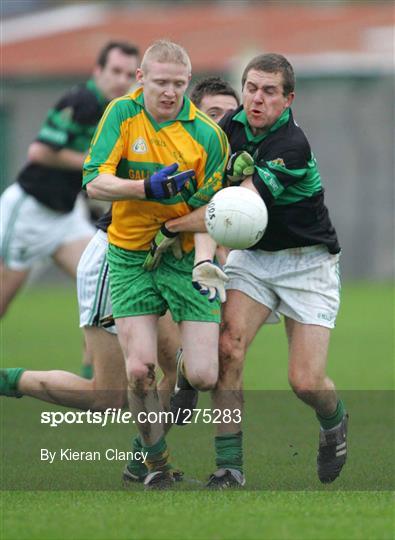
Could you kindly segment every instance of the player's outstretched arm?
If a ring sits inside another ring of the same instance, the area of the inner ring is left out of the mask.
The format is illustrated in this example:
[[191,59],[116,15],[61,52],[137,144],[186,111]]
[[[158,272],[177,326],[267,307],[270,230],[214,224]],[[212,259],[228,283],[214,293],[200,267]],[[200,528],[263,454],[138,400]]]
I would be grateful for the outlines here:
[[100,174],[93,180],[86,185],[86,189],[89,197],[93,199],[108,201],[113,201],[133,199],[145,199],[144,180],[135,181],[131,181],[127,179],[120,178],[111,174]]
[[166,222],[166,228],[172,233],[186,232],[205,233],[207,229],[205,225],[205,213],[207,205],[205,205],[194,210],[190,213],[180,217],[172,219]]
[[59,150],[55,150],[46,144],[35,140],[28,148],[28,158],[29,162],[43,165],[47,167],[70,170],[81,170],[83,166],[86,157],[85,153],[78,152],[67,148],[63,148]]

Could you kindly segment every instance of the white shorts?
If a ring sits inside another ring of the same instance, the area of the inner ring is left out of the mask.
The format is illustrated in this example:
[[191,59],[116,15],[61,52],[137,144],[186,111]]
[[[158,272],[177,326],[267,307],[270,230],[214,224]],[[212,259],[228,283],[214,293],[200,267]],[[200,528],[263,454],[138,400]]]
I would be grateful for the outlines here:
[[0,217],[1,221],[0,234],[0,254],[4,264],[9,268],[15,270],[25,270],[31,268],[36,261],[52,255],[57,251],[59,247],[66,244],[82,238],[93,236],[95,229],[89,222],[81,206],[77,203],[70,213],[64,214],[50,209],[25,192],[18,183],[14,183],[5,190],[0,199]]
[[113,334],[117,333],[115,324],[112,318],[112,308],[109,283],[109,269],[106,257],[108,245],[107,234],[100,230],[98,230],[85,249],[82,255],[77,268],[77,289],[80,319],[80,327],[91,326],[101,327]]
[[334,328],[340,302],[339,254],[334,255],[330,254],[325,246],[316,246],[287,249],[274,252],[259,250],[234,250],[230,252],[224,269],[230,279],[225,288],[239,290],[258,302],[268,307],[272,312],[267,322],[279,322],[279,313],[301,323],[318,325],[330,328]]

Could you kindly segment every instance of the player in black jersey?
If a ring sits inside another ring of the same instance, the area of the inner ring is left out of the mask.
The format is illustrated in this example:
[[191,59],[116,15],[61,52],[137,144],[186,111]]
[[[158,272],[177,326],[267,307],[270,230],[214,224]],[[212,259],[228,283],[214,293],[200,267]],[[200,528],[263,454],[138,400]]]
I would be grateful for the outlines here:
[[28,162],[19,174],[16,182],[5,191],[1,198],[1,213],[2,217],[0,278],[2,285],[0,315],[4,314],[9,304],[26,279],[33,264],[38,260],[49,256],[70,275],[75,277],[77,263],[94,230],[76,201],[77,196],[81,189],[82,167],[95,128],[108,102],[126,93],[133,81],[138,62],[138,49],[133,45],[121,42],[110,42],[100,51],[91,79],[85,83],[74,87],[63,95],[54,107],[50,109],[36,139],[28,148]]
[[[228,257],[225,270],[230,280],[227,286],[227,300],[223,314],[223,329],[220,341],[220,375],[214,398],[214,406],[223,409],[242,409],[242,372],[247,349],[263,324],[283,314],[289,346],[289,382],[296,395],[315,410],[320,426],[318,461],[318,478],[325,483],[335,480],[345,462],[347,450],[346,444],[347,416],[342,401],[338,399],[334,384],[326,374],[326,368],[330,331],[334,326],[339,304],[339,282],[338,261],[340,248],[324,202],[324,193],[316,160],[304,133],[295,122],[290,108],[294,98],[294,75],[292,67],[282,55],[264,54],[255,58],[247,65],[242,77],[242,106],[222,119],[221,125],[229,138],[233,154],[227,169],[232,180],[243,180],[243,168],[254,164],[254,173],[241,184],[257,192],[266,203],[269,215],[268,227],[262,239],[250,250],[232,250]],[[244,485],[241,424],[232,422],[219,425],[215,441],[217,470],[210,478],[208,486],[219,489]]]

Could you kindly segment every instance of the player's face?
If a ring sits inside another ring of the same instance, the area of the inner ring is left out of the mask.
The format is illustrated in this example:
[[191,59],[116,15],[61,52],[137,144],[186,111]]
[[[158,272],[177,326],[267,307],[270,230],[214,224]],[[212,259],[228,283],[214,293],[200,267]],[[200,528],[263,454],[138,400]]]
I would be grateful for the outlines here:
[[137,69],[137,79],[142,85],[144,89],[144,103],[148,111],[158,123],[175,119],[182,108],[184,96],[190,80],[190,73],[188,68],[182,64],[168,63],[161,63],[154,61],[150,61],[145,70]]
[[238,106],[236,99],[230,95],[205,95],[201,100],[199,109],[205,113],[217,123],[223,118],[223,116],[232,110],[236,109]]
[[275,123],[285,109],[291,105],[295,94],[292,92],[285,97],[283,93],[283,78],[281,72],[273,73],[265,72],[252,69],[248,73],[242,92],[243,104],[249,124],[254,134],[258,134],[266,131]]
[[102,69],[99,65],[95,70],[95,80],[98,87],[107,99],[111,100],[126,94],[130,89],[135,80],[135,73],[138,66],[138,57],[124,54],[120,49],[113,48],[109,53],[106,64]]

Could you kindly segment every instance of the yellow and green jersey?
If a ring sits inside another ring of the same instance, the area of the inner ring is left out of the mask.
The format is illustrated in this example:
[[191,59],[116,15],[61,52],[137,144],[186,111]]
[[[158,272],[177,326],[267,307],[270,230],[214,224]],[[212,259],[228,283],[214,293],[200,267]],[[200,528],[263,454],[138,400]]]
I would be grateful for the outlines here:
[[[83,184],[84,186],[101,174],[110,174],[133,181],[144,179],[166,166],[175,162],[179,164],[178,173],[192,168],[196,173],[194,178],[188,181],[181,193],[171,199],[157,200],[149,199],[143,200],[114,201],[112,207],[112,222],[108,230],[109,240],[113,245],[129,250],[148,250],[151,242],[161,225],[168,220],[188,214],[194,209],[206,204],[223,185],[223,178],[229,152],[227,139],[223,131],[207,116],[196,108],[189,99],[185,96],[183,106],[176,119],[158,124],[150,115],[144,106],[144,93],[142,87],[133,93],[112,101],[106,110],[93,137],[89,154],[84,165]],[[184,251],[189,252],[193,247],[193,235],[189,233],[182,233],[182,242]]]

